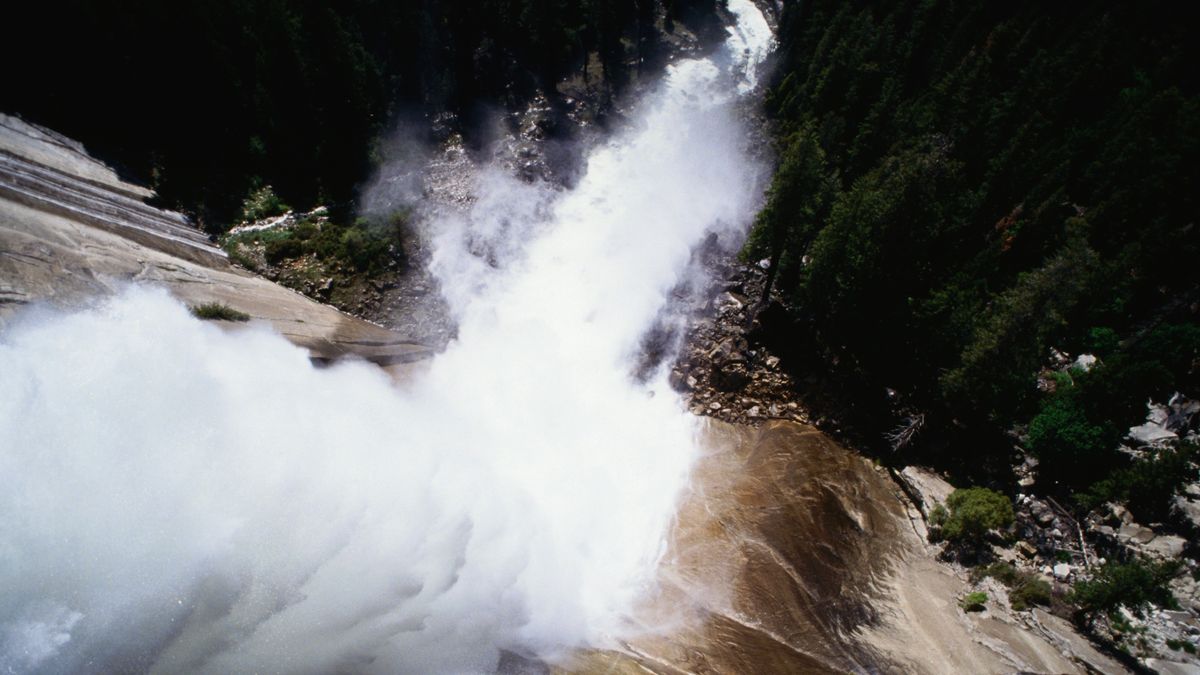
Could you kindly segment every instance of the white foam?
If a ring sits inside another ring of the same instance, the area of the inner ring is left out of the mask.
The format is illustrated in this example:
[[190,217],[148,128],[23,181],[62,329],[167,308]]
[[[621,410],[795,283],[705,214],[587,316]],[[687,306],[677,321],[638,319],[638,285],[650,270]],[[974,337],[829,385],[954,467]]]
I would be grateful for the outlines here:
[[[398,390],[375,368],[361,363],[314,370],[303,352],[261,326],[230,333],[196,320],[162,291],[135,287],[93,309],[68,315],[25,316],[0,337],[0,616],[0,672],[156,671],[161,672],[483,672],[495,669],[502,648],[548,657],[580,644],[605,645],[629,629],[622,618],[653,581],[655,566],[694,453],[695,424],[660,378],[639,386],[628,375],[637,344],[687,265],[690,250],[711,230],[738,231],[753,212],[761,169],[745,157],[740,125],[727,104],[744,74],[721,68],[724,58],[677,63],[632,129],[594,151],[576,188],[564,194],[485,171],[473,212],[442,223],[434,265],[460,322],[460,335],[421,378]],[[476,256],[481,241],[496,255],[489,265]],[[730,42],[737,50],[756,27]]]

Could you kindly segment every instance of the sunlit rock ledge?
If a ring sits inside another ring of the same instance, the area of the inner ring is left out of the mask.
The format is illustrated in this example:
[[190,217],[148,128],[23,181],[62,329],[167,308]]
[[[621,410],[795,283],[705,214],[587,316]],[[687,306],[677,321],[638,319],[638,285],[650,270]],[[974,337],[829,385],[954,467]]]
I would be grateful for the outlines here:
[[151,207],[142,201],[154,195],[150,190],[121,180],[111,169],[87,155],[82,146],[55,133],[6,115],[0,115],[0,331],[23,306],[40,303],[63,309],[77,308],[130,284],[151,284],[163,287],[185,304],[221,303],[269,324],[288,340],[309,350],[315,362],[322,363],[354,355],[393,370],[431,355],[429,347],[405,341],[402,336],[329,307],[231,265],[223,253],[179,214]]

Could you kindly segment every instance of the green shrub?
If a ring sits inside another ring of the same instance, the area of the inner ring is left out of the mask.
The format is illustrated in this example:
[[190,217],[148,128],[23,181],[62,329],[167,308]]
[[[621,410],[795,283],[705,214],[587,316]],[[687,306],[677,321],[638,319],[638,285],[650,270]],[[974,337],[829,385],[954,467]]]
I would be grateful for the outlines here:
[[1190,654],[1196,654],[1197,652],[1195,645],[1188,641],[1183,640],[1167,639],[1166,644],[1170,649],[1178,651],[1182,650]]
[[949,515],[944,505],[939,503],[934,505],[930,512],[929,519],[929,523],[936,528],[941,528],[944,526]]
[[309,241],[318,235],[321,229],[317,224],[311,220],[305,219],[296,223],[292,229],[292,233],[294,237],[302,241]]
[[372,237],[360,225],[356,224],[343,232],[339,240],[340,248],[340,257],[347,261],[358,271],[366,271],[371,264],[386,248],[386,243]]
[[351,267],[356,271],[377,274],[385,270],[391,262],[403,260],[403,244],[402,239],[407,226],[407,213],[399,212],[383,222],[361,218],[349,225],[328,222],[317,231],[305,237],[304,249],[323,261],[338,261]]
[[243,202],[240,215],[243,222],[251,222],[274,216],[280,215],[290,210],[289,206],[282,201],[270,186],[266,185],[252,191]]
[[967,612],[978,612],[986,609],[985,604],[988,599],[987,593],[979,591],[967,594],[960,603],[961,608]]
[[1145,608],[1151,604],[1166,608],[1177,608],[1178,604],[1167,585],[1180,569],[1176,561],[1158,563],[1135,559],[1126,563],[1109,562],[1102,566],[1090,580],[1079,582],[1071,593],[1070,600],[1076,604],[1084,617],[1090,619],[1102,613],[1111,613],[1122,605],[1140,617]]
[[275,238],[266,241],[264,251],[264,257],[269,264],[277,265],[286,260],[296,258],[302,256],[305,252],[303,243],[298,239],[288,235],[287,237]]
[[1095,327],[1090,330],[1085,345],[1085,350],[1094,354],[1103,359],[1108,357],[1117,351],[1120,343],[1118,334],[1113,329],[1106,327]]
[[1009,598],[1011,606],[1014,610],[1021,611],[1031,608],[1035,605],[1050,606],[1052,598],[1052,589],[1048,582],[1032,575],[1026,574],[1022,581],[1009,591]]
[[1023,611],[1035,605],[1048,606],[1052,600],[1051,585],[1034,574],[1019,570],[1013,564],[998,562],[972,571],[972,579],[976,581],[989,576],[998,580],[1007,587],[1010,604],[1014,610]]
[[1052,468],[1059,464],[1068,464],[1074,467],[1093,458],[1110,452],[1119,440],[1119,434],[1112,425],[1099,425],[1091,422],[1076,395],[1060,394],[1048,400],[1038,415],[1030,422],[1026,438],[1026,444],[1029,450],[1045,464]]
[[276,228],[246,232],[225,237],[222,243],[229,255],[250,269],[254,268],[253,262],[239,252],[239,245],[262,246],[265,261],[271,265],[279,265],[285,261],[311,254],[321,262],[371,275],[380,274],[403,260],[403,239],[408,227],[407,212],[398,212],[383,220],[358,219],[349,225],[332,221],[319,222],[308,219],[299,220],[290,229]]
[[998,562],[973,569],[970,576],[972,582],[977,583],[981,580],[987,577],[995,578],[1006,586],[1011,586],[1017,582],[1021,573],[1014,565],[1004,562]]
[[1157,361],[1168,374],[1167,381],[1154,383],[1161,389],[1171,389],[1172,385],[1189,384],[1186,380],[1181,383],[1176,381],[1172,374],[1178,377],[1186,377],[1193,385],[1199,373],[1195,367],[1196,360],[1200,355],[1200,327],[1192,323],[1175,324],[1171,323],[1162,323],[1134,343],[1130,348],[1131,355],[1138,361]]
[[1012,524],[1014,517],[1012,502],[1007,496],[981,486],[955,490],[946,500],[946,514],[940,525],[942,537],[951,542],[978,546],[990,530],[1007,527]]
[[1077,501],[1089,510],[1109,501],[1126,503],[1137,519],[1143,522],[1161,521],[1168,517],[1172,498],[1184,485],[1197,479],[1198,473],[1196,462],[1200,454],[1200,448],[1194,443],[1180,443],[1174,447],[1162,448],[1145,458],[1134,461],[1125,468],[1115,470],[1106,478],[1095,483],[1085,491],[1076,495]]
[[194,305],[190,307],[190,311],[195,317],[205,320],[218,320],[242,322],[247,321],[252,317],[248,314],[232,308],[222,303],[214,302],[198,305]]
[[[1193,386],[1200,371],[1193,366],[1200,351],[1200,329],[1192,325],[1164,323],[1142,334],[1135,334],[1122,344],[1111,329],[1097,328],[1090,332],[1088,345],[1105,359],[1087,373],[1073,371],[1074,386],[1060,387],[1042,403],[1040,412],[1030,421],[1025,439],[1026,447],[1041,460],[1040,475],[1048,483],[1062,483],[1078,491],[1093,492],[1096,500],[1132,498],[1135,491],[1159,504],[1151,518],[1161,517],[1162,504],[1168,501],[1173,489],[1165,476],[1149,476],[1160,468],[1145,464],[1117,476],[1113,473],[1129,468],[1127,460],[1116,449],[1127,429],[1144,418],[1146,397],[1159,397],[1165,392],[1189,390]],[[1098,484],[1110,478],[1109,484]],[[1085,492],[1082,501],[1090,499]]]

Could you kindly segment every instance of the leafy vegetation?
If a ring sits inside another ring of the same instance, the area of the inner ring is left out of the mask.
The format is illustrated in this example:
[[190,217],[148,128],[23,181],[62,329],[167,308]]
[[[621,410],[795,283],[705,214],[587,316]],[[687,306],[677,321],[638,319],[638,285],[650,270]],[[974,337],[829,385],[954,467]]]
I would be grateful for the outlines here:
[[1177,610],[1178,604],[1168,587],[1168,582],[1179,572],[1179,564],[1175,562],[1152,562],[1136,559],[1125,563],[1109,562],[1102,566],[1092,579],[1076,583],[1069,599],[1077,604],[1082,618],[1089,621],[1100,615],[1114,612],[1123,606],[1139,617],[1149,605]]
[[1012,502],[1007,496],[989,489],[980,487],[957,489],[948,496],[945,508],[936,508],[931,516],[931,522],[938,530],[941,537],[952,543],[961,544],[976,548],[982,545],[987,534],[992,530],[1005,528],[1012,524],[1014,517]]
[[[912,449],[954,462],[964,438],[975,444],[969,463],[1006,465],[1008,430],[1027,430],[1024,442],[1041,460],[1039,486],[1066,491],[1163,502],[1181,474],[1175,454],[1132,466],[1116,448],[1127,428],[1143,420],[1146,399],[1200,391],[1200,347],[1196,317],[1200,288],[1200,239],[1194,231],[1200,152],[1200,91],[1196,14],[1171,3],[1068,2],[1048,11],[1043,3],[932,0],[927,2],[814,0],[786,5],[780,27],[781,61],[767,104],[776,124],[780,167],[744,253],[749,259],[771,258],[774,285],[794,312],[793,342],[814,346],[845,380],[855,424],[887,426],[885,388],[900,389],[907,404],[926,413],[925,446]],[[1089,372],[1059,373],[1053,394],[1035,386],[1052,349],[1097,355],[1101,362]]]
[[251,318],[249,314],[235,309],[223,303],[215,302],[211,302],[189,307],[190,311],[195,317],[205,320],[218,320],[238,322],[243,322],[247,321]]
[[348,272],[375,275],[404,263],[403,239],[408,227],[408,213],[400,211],[385,219],[358,218],[349,225],[326,219],[303,219],[292,227],[245,231],[225,237],[222,243],[232,258],[253,270],[259,266],[247,256],[245,248],[249,246],[261,246],[264,262],[275,267],[287,261],[311,255],[324,264],[343,268]]
[[1047,606],[1051,604],[1052,590],[1049,583],[1031,572],[1020,570],[1010,563],[998,562],[972,570],[972,579],[976,581],[989,576],[998,580],[1007,587],[1010,605],[1014,610],[1023,611],[1031,608],[1036,605]]
[[1166,644],[1170,649],[1178,651],[1183,651],[1189,654],[1197,654],[1197,647],[1191,642],[1186,640],[1166,639]]
[[[1105,347],[1103,360],[1090,371],[1075,373],[1042,402],[1040,412],[1031,420],[1026,437],[1026,446],[1042,460],[1043,471],[1048,478],[1083,486],[1104,481],[1090,490],[1094,497],[1128,498],[1137,493],[1140,508],[1145,511],[1149,473],[1167,471],[1175,477],[1153,479],[1163,502],[1182,484],[1192,454],[1172,451],[1163,461],[1129,466],[1126,457],[1115,450],[1128,428],[1144,416],[1146,400],[1185,384],[1194,384],[1193,362],[1200,353],[1200,328],[1194,325],[1165,323],[1142,333],[1131,345]],[[1092,339],[1109,340],[1103,334],[1110,329],[1093,329]]]
[[960,607],[967,612],[979,612],[985,610],[988,597],[985,592],[970,592],[960,601]]
[[1084,507],[1093,508],[1108,502],[1126,503],[1136,518],[1142,522],[1162,522],[1169,518],[1171,499],[1186,484],[1200,479],[1200,470],[1196,467],[1200,458],[1200,448],[1194,443],[1181,443],[1174,446],[1155,449],[1147,456],[1137,459],[1114,471],[1079,495],[1079,500]]
[[241,209],[240,216],[242,222],[251,222],[274,216],[281,215],[291,208],[280,199],[271,186],[267,185],[257,188],[251,192],[243,202]]

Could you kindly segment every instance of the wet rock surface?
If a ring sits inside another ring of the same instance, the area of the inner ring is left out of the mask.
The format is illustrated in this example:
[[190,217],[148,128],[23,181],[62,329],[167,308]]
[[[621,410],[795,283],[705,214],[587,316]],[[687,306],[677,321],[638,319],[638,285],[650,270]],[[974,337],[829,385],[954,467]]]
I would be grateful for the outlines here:
[[[661,570],[658,592],[630,620],[643,633],[609,650],[592,650],[569,657],[559,668],[565,672],[662,673],[837,672],[922,672],[926,673],[1081,672],[1093,666],[1104,672],[1123,672],[1119,664],[1096,652],[1061,619],[1041,612],[1024,618],[998,610],[967,617],[956,604],[968,587],[965,571],[936,562],[922,532],[913,526],[921,520],[884,470],[843,447],[813,427],[774,419],[754,428],[709,422],[705,454],[695,468],[691,493],[685,497]],[[917,479],[937,485],[928,475]]]

